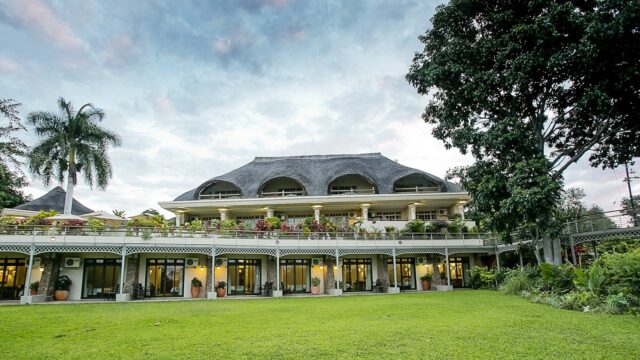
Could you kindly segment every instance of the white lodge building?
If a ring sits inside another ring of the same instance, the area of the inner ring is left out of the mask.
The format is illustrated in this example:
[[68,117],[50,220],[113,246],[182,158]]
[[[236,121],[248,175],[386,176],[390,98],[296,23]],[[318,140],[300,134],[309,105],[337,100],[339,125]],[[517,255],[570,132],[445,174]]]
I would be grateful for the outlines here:
[[[0,236],[0,298],[18,298],[20,287],[40,280],[38,295],[22,298],[23,302],[44,301],[53,291],[55,277],[68,274],[72,281],[69,299],[76,300],[115,296],[122,301],[137,297],[190,297],[191,279],[196,276],[207,290],[199,292],[201,297],[216,297],[211,287],[221,281],[227,282],[227,295],[266,295],[279,296],[310,292],[312,277],[321,278],[321,292],[336,295],[346,292],[423,290],[420,277],[427,273],[433,273],[432,288],[464,287],[468,285],[469,268],[494,258],[495,247],[477,233],[438,231],[421,233],[395,231],[404,229],[406,222],[416,219],[442,224],[455,214],[462,216],[462,207],[469,199],[468,194],[456,185],[422,171],[403,166],[377,153],[369,154],[276,157],[258,157],[251,162],[226,174],[212,178],[170,201],[159,202],[161,207],[176,214],[176,226],[169,229],[127,229],[123,227],[94,232],[85,227],[60,231],[53,227],[43,228],[3,227]],[[319,232],[295,230],[309,218],[335,223],[337,230]],[[240,224],[237,230],[207,228],[199,232],[184,226],[197,219],[207,224],[234,221]],[[259,220],[274,217],[290,229],[259,232],[248,229]]]

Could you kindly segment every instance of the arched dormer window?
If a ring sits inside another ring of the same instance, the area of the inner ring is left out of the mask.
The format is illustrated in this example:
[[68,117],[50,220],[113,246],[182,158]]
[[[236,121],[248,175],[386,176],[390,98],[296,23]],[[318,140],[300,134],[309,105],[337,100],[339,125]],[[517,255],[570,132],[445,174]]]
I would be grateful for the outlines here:
[[210,184],[206,186],[201,190],[199,194],[198,199],[202,200],[207,199],[221,199],[237,197],[241,197],[242,193],[239,187],[232,183],[225,181],[215,181]]
[[302,196],[306,195],[306,190],[302,184],[296,180],[292,178],[286,177],[278,177],[269,180],[264,183],[260,188],[258,192],[258,196],[263,197],[279,197],[298,196]]
[[394,182],[394,193],[418,193],[441,192],[441,184],[435,181],[427,176],[423,174],[418,173],[414,173],[403,177],[399,179]]
[[348,174],[336,178],[329,184],[328,191],[328,195],[344,195],[367,194],[373,194],[377,193],[375,184],[371,181],[363,176],[355,174]]

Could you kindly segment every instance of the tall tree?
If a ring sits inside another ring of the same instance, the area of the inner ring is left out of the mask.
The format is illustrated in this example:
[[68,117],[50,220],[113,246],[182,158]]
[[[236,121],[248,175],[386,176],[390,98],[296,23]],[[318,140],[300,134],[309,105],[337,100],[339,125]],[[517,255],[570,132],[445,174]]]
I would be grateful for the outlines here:
[[89,103],[83,105],[79,110],[75,111],[71,103],[62,98],[58,100],[59,114],[41,111],[30,113],[27,118],[28,124],[34,126],[36,134],[43,139],[29,153],[29,167],[32,173],[41,178],[46,186],[54,179],[62,184],[66,175],[67,182],[64,214],[71,214],[74,187],[78,182],[78,173],[82,174],[86,183],[92,187],[96,185],[102,189],[106,188],[109,180],[112,176],[112,167],[107,152],[109,146],[119,147],[121,143],[120,135],[99,126],[105,115],[103,111]]
[[[0,126],[0,208],[11,208],[30,200],[30,197],[26,195],[19,189],[29,184],[20,169],[22,162],[21,158],[25,156],[28,149],[24,142],[15,136],[16,132],[26,130],[20,121],[18,108],[21,104],[12,99],[0,99],[0,113],[4,121]],[[13,166],[16,170],[11,170]]]
[[622,206],[622,213],[630,217],[632,222],[633,226],[640,226],[640,198],[634,196],[632,204],[629,197],[624,197],[621,202]]
[[636,119],[640,104],[640,1],[619,0],[498,2],[477,0],[452,0],[447,4],[438,8],[432,20],[432,28],[419,38],[425,46],[423,51],[415,54],[407,79],[419,92],[429,98],[423,117],[426,122],[434,125],[433,134],[449,148],[456,147],[463,153],[470,152],[478,160],[473,166],[455,169],[450,175],[459,177],[471,194],[477,210],[489,218],[492,229],[507,235],[522,225],[536,227],[535,233],[543,237],[545,261],[556,263],[560,261],[560,242],[553,238],[557,224],[556,213],[560,200],[563,172],[590,151],[589,160],[593,166],[614,167],[640,154],[640,122]]

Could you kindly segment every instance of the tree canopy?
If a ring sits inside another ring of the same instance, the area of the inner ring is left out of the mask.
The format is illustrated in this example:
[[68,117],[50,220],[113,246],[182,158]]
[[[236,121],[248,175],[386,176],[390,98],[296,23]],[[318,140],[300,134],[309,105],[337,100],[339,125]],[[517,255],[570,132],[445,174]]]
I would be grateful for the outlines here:
[[[453,0],[438,8],[432,19],[432,28],[419,38],[424,45],[424,50],[415,55],[406,79],[429,100],[422,118],[433,126],[433,135],[448,146],[473,155],[477,162],[472,166],[454,169],[449,175],[457,177],[472,196],[471,207],[488,218],[490,228],[507,236],[519,226],[533,226],[542,237],[548,238],[557,232],[557,218],[562,191],[563,172],[587,153],[592,166],[614,167],[640,155],[640,123],[637,119],[640,94],[640,2],[612,0],[592,1],[563,1],[495,2],[476,0]],[[545,258],[558,262],[550,253],[560,256],[559,243],[545,247]]]
[[7,121],[0,124],[0,208],[11,208],[30,200],[30,197],[25,195],[20,189],[29,184],[21,171],[19,166],[23,163],[21,157],[25,156],[28,149],[21,139],[15,136],[15,133],[26,129],[20,121],[18,108],[21,104],[12,99],[0,99],[0,114],[2,119]]

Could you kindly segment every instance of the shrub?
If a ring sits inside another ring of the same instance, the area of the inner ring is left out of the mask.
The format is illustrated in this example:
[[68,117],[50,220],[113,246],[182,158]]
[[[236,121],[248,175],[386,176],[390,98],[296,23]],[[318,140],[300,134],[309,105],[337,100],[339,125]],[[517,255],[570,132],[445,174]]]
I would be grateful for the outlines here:
[[528,291],[532,289],[534,285],[534,280],[530,277],[530,273],[529,273],[524,269],[516,269],[510,271],[507,275],[504,281],[500,287],[500,290],[507,294],[514,295],[518,295],[524,291]]
[[577,289],[584,292],[591,292],[598,296],[599,296],[603,287],[606,278],[603,273],[603,271],[599,264],[595,264],[586,270],[578,269],[574,269],[575,277],[573,281]]
[[224,281],[219,281],[215,287],[215,289],[224,289],[226,286],[226,282]]
[[557,305],[559,308],[582,311],[594,311],[598,306],[600,302],[599,297],[592,292],[574,291],[570,291],[560,297],[560,301]]
[[574,288],[573,284],[574,272],[573,267],[566,265],[555,266],[547,263],[540,264],[540,273],[545,289],[557,293],[565,293],[572,290]]
[[601,242],[597,247],[597,251],[601,254],[608,253],[612,254],[615,253],[627,253],[632,252],[640,248],[640,240],[636,239],[621,237],[613,238],[606,241]]
[[57,278],[55,282],[55,286],[56,290],[62,290],[67,291],[69,290],[72,283],[71,279],[66,275],[62,275]]
[[87,222],[87,226],[94,232],[100,233],[105,230],[105,225],[100,220],[93,218],[89,218]]
[[204,228],[204,223],[199,219],[195,219],[190,222],[185,224],[188,230],[192,232],[198,231],[202,231]]
[[202,287],[202,282],[196,277],[194,277],[191,282],[191,285],[195,287]]
[[[219,227],[220,230],[235,230],[237,229],[237,225],[235,221],[230,219],[227,219],[220,222]],[[249,225],[250,227],[250,224],[246,224]]]
[[474,266],[470,273],[470,284],[472,288],[477,289],[490,289],[495,288],[495,275],[493,271],[489,270],[485,267]]
[[264,222],[266,223],[268,231],[272,231],[280,228],[281,223],[279,218],[275,217],[268,217],[264,219]]
[[311,286],[316,287],[320,286],[321,281],[319,277],[315,276],[311,279]]
[[608,280],[605,287],[607,294],[623,294],[632,300],[632,306],[640,306],[640,303],[633,299],[640,298],[640,249],[629,253],[604,254],[596,263],[602,266],[603,274]]
[[404,232],[413,233],[424,233],[425,231],[425,226],[424,222],[419,219],[415,219],[415,220],[410,221],[405,224]]

